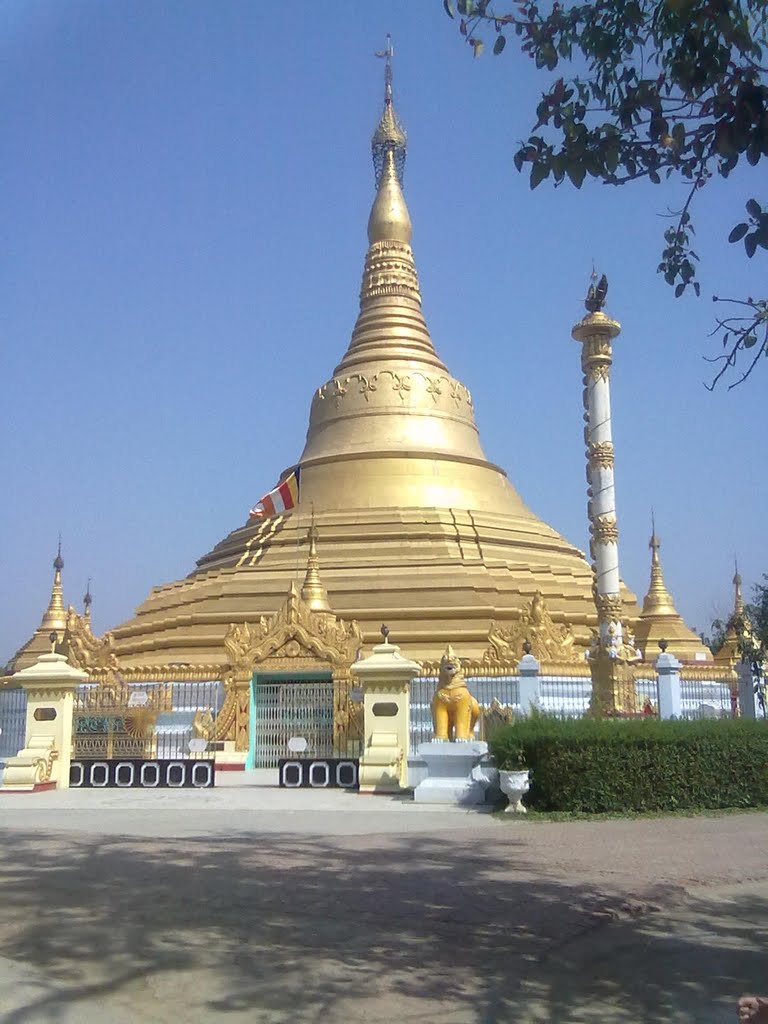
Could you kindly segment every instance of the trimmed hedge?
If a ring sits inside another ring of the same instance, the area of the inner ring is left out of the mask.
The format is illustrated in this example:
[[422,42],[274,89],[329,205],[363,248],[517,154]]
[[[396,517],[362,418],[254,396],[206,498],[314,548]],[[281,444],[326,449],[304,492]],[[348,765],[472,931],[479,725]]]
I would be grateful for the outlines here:
[[521,749],[531,773],[531,788],[524,802],[536,810],[596,813],[751,807],[768,805],[768,722],[739,719],[685,721],[583,719],[561,719],[536,714],[495,730],[488,743],[498,767],[515,769]]

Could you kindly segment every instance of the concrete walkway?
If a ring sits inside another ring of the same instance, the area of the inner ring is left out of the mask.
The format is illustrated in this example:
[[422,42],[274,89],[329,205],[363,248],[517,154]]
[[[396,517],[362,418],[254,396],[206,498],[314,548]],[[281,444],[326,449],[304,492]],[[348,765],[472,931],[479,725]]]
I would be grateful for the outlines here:
[[765,947],[768,929],[768,815],[542,824],[458,810],[426,810],[409,802],[330,791],[287,791],[253,784],[257,776],[235,776],[213,791],[92,791],[0,796],[3,854],[0,860],[0,1018],[1,1024],[164,1022],[278,1024],[332,1024],[360,1019],[373,1024],[491,1024],[495,1022],[735,1022],[735,1001],[743,991],[768,990]]

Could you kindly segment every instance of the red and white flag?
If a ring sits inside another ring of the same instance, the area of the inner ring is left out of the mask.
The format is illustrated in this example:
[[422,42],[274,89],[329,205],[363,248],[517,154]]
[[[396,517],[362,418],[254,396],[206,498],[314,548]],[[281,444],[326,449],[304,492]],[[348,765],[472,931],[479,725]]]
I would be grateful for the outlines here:
[[289,475],[279,482],[275,488],[262,497],[250,511],[249,520],[271,517],[294,508],[298,504],[299,490],[299,478],[300,468],[296,467]]

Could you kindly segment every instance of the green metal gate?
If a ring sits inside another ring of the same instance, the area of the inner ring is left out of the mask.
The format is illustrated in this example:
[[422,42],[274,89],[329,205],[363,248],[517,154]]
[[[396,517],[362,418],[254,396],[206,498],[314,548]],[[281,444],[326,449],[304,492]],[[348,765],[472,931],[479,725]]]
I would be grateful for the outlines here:
[[288,740],[294,737],[302,737],[308,742],[303,757],[332,757],[334,750],[334,686],[331,676],[265,676],[255,675],[253,679],[251,717],[251,763],[254,768],[277,768],[278,760],[289,755]]

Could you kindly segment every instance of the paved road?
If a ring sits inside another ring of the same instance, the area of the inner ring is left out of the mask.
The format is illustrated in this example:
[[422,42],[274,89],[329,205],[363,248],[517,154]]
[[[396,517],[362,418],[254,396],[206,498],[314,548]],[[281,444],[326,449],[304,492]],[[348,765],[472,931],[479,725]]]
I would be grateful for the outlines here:
[[765,952],[768,927],[768,815],[751,814],[704,818],[554,824],[504,820],[484,814],[424,809],[402,801],[340,793],[294,792],[249,787],[241,784],[206,792],[78,792],[0,797],[3,851],[0,866],[0,1015],[1,1024],[134,1024],[209,1024],[333,1024],[361,1019],[372,1024],[489,1024],[496,1022],[735,1022],[735,999],[744,991],[768,989]]

